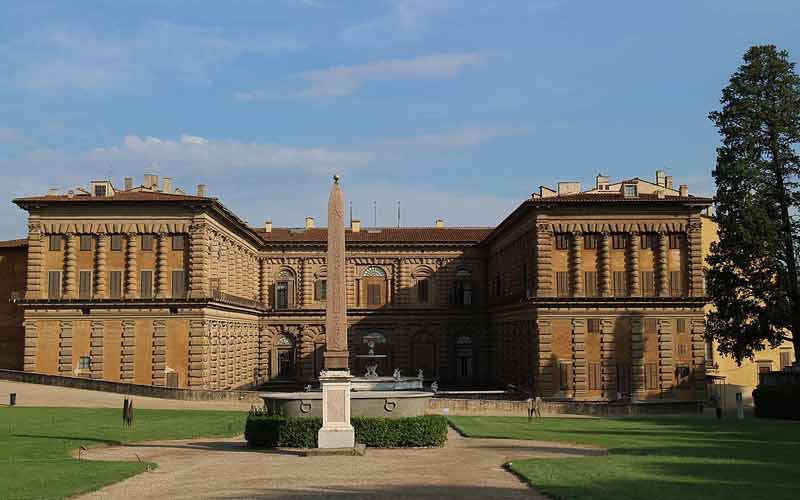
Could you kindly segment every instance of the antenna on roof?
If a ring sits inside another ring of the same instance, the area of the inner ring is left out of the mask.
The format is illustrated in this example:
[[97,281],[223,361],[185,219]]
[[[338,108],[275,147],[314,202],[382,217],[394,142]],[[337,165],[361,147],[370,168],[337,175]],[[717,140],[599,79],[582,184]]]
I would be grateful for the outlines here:
[[373,227],[377,227],[377,201],[373,201]]
[[401,225],[401,217],[400,206],[400,202],[398,199],[397,204],[397,227],[399,228]]
[[352,227],[353,215],[353,208],[352,201],[349,202],[350,216],[350,224]]

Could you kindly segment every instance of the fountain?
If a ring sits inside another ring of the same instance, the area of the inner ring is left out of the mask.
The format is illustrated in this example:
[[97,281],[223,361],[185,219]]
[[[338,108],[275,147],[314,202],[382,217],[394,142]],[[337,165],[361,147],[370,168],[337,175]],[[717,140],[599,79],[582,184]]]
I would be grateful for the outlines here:
[[368,334],[363,337],[363,341],[368,345],[368,353],[354,356],[365,361],[365,374],[361,377],[354,377],[351,382],[352,391],[388,391],[411,390],[423,390],[423,380],[422,376],[414,377],[402,377],[399,369],[395,369],[393,376],[380,376],[377,374],[378,362],[389,357],[385,354],[375,354],[375,344],[381,338],[374,334]]

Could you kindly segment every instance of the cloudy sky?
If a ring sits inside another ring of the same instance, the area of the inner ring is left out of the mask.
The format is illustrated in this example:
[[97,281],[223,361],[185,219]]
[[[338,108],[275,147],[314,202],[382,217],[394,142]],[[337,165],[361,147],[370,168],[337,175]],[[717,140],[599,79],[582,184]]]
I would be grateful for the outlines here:
[[25,235],[24,213],[9,202],[12,198],[86,185],[90,179],[110,178],[119,186],[126,175],[140,181],[145,172],[169,176],[189,192],[199,182],[253,226],[270,217],[276,225],[301,226],[307,214],[323,222],[330,174],[341,172],[346,195],[365,224],[373,225],[373,202],[377,202],[377,225],[396,225],[396,203],[401,201],[403,225],[429,225],[440,216],[449,225],[494,225],[540,185],[569,179],[591,184],[595,175],[650,178],[662,167],[697,194],[712,193],[711,171],[718,137],[706,114],[717,107],[720,91],[750,45],[770,42],[788,50],[796,62],[800,57],[800,2],[792,0],[619,1],[537,0],[500,2],[441,0],[228,0],[224,2],[167,0],[52,2],[6,0],[0,20],[0,124],[0,240]]

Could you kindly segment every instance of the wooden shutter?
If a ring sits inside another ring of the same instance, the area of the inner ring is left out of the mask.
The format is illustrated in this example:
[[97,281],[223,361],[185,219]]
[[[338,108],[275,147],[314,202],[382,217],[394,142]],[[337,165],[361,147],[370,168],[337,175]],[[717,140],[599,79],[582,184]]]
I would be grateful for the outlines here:
[[589,366],[589,390],[599,390],[600,388],[601,372],[599,363],[591,363]]
[[679,296],[683,295],[682,276],[681,271],[671,271],[669,274],[669,280],[670,286],[671,296]]
[[154,249],[153,248],[154,236],[151,234],[143,234],[141,237],[141,250],[149,251]]
[[61,278],[61,271],[48,271],[48,299],[57,299],[61,298],[62,283]]
[[627,296],[628,294],[627,290],[626,273],[625,271],[613,271],[613,290],[615,296]]
[[61,235],[50,235],[49,240],[49,250],[52,251],[57,251],[61,249],[61,245],[62,237]]
[[91,250],[92,236],[93,235],[80,235],[80,238],[79,247],[81,251],[87,251]]
[[598,245],[599,235],[592,233],[584,235],[584,249],[596,249]]
[[593,271],[586,271],[585,274],[585,292],[586,296],[597,296],[598,294],[597,272]]
[[676,332],[680,334],[686,333],[686,320],[684,319],[677,319],[676,322]]
[[151,298],[153,294],[153,275],[152,271],[140,271],[140,298]]
[[374,283],[367,283],[367,304],[372,306],[373,305],[381,305],[381,285]]
[[657,364],[653,363],[649,363],[645,365],[645,388],[651,390],[658,389],[657,376]]
[[111,250],[114,251],[121,251],[122,249],[122,235],[120,234],[115,234],[111,235]]
[[122,271],[109,271],[109,298],[121,298],[122,294]]
[[787,350],[781,350],[779,354],[780,358],[780,369],[782,370],[787,367],[792,365],[791,358],[791,351]]
[[642,294],[645,296],[655,296],[655,276],[653,271],[641,271],[641,284]]
[[172,240],[172,249],[175,250],[184,250],[185,248],[185,235],[179,234],[181,235],[173,235]]
[[92,271],[79,271],[79,297],[82,299],[87,299],[91,298],[92,276]]
[[657,320],[653,318],[648,318],[644,320],[644,332],[647,333],[657,333],[658,325]]
[[566,296],[570,295],[569,272],[556,272],[557,292],[557,296]]
[[175,298],[180,297],[184,297],[186,293],[186,284],[185,271],[181,270],[173,270],[172,273],[172,296]]

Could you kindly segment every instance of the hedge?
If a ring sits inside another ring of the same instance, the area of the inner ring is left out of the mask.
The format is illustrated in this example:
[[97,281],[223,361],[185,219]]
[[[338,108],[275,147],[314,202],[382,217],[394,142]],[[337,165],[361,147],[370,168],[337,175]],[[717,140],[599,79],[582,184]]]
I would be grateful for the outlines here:
[[[351,422],[355,431],[355,441],[370,447],[382,448],[417,447],[434,447],[443,446],[447,438],[447,419],[440,415],[424,415],[422,416],[391,419],[376,417],[352,417]],[[246,421],[245,436],[249,446],[262,447],[316,448],[318,432],[323,425],[320,417],[288,417],[251,414]]]
[[786,384],[775,386],[763,386],[759,387],[753,391],[753,398],[755,405],[755,416],[763,418],[800,419],[800,384]]

